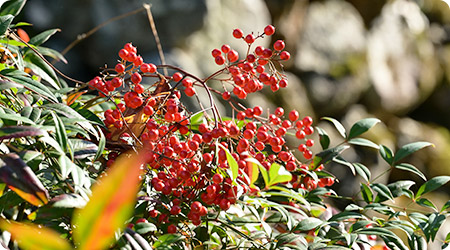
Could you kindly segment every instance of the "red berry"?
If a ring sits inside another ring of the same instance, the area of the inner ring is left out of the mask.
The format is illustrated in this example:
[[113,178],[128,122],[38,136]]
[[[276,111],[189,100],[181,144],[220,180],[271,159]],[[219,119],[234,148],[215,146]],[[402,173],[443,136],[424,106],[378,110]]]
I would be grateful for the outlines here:
[[234,62],[238,60],[239,59],[239,55],[237,51],[233,50],[231,50],[227,53],[227,57],[230,62]]
[[221,199],[220,202],[220,204],[219,205],[221,209],[225,211],[229,209],[231,204],[229,200],[224,198],[225,199]]
[[277,40],[274,44],[273,46],[275,50],[280,51],[284,49],[285,48],[285,44],[283,40]]
[[115,66],[115,71],[120,74],[121,72],[122,74],[125,70],[125,66],[123,64],[119,63]]
[[221,46],[221,51],[224,53],[228,53],[231,49],[231,47],[229,45],[225,44]]
[[314,133],[314,128],[311,126],[306,126],[304,129],[304,131],[306,135],[310,135]]
[[184,91],[187,96],[192,97],[194,95],[195,95],[196,92],[194,88],[192,87],[186,87]]
[[286,51],[284,51],[280,53],[280,59],[286,61],[290,59],[290,53]]
[[279,87],[282,88],[286,88],[288,84],[287,80],[285,79],[281,79],[278,83]]
[[177,82],[182,81],[180,80],[184,77],[183,76],[180,72],[175,72],[177,73],[174,73],[172,77],[173,81]]
[[146,105],[144,108],[144,114],[149,116],[153,115],[154,111],[152,107],[150,105]]
[[262,107],[258,106],[256,106],[253,108],[253,112],[254,116],[259,116],[261,115],[263,111]]
[[275,31],[275,27],[271,25],[267,25],[264,29],[264,33],[269,36],[273,35]]
[[140,67],[141,71],[144,73],[155,73],[157,69],[156,65],[155,65],[151,63],[147,64],[142,64]]
[[310,139],[309,138],[306,142],[306,146],[311,147],[314,145],[314,140]]
[[124,49],[128,51],[129,52],[137,53],[135,52],[137,52],[137,48],[132,45],[131,43],[128,43],[124,45]]
[[249,44],[253,43],[255,40],[255,38],[253,34],[249,34],[244,38],[245,42],[247,42]]
[[313,119],[309,116],[305,116],[307,117],[304,117],[302,121],[304,126],[308,126],[312,125],[313,121]]
[[172,215],[176,215],[180,213],[181,212],[181,208],[177,205],[176,205],[172,206],[172,207],[170,211],[171,216]]
[[223,176],[217,173],[215,174],[214,175],[212,179],[214,183],[219,184],[223,182]]
[[144,89],[143,85],[139,84],[136,84],[134,88],[134,91],[139,94],[142,94],[144,92],[145,88]]
[[215,58],[215,63],[218,65],[223,65],[225,62],[225,58],[221,55],[217,56]]
[[222,93],[222,98],[225,100],[229,100],[231,97],[231,93],[227,91]]
[[131,81],[135,84],[137,84],[141,82],[142,80],[142,76],[137,72],[136,72],[132,74],[131,77]]
[[260,46],[257,46],[254,51],[257,56],[262,56],[263,50],[264,52],[264,47]]
[[125,60],[128,55],[129,52],[127,50],[123,49],[121,49],[118,54],[119,54],[119,57],[124,60]]
[[283,116],[284,112],[284,109],[280,107],[276,108],[276,109],[274,113],[275,115],[279,117]]
[[195,212],[199,212],[200,210],[203,205],[198,201],[194,201],[191,205],[191,211]]
[[214,58],[218,56],[222,55],[222,54],[221,50],[217,49],[213,49],[211,53]]
[[238,39],[242,38],[243,36],[244,35],[242,30],[240,29],[234,29],[232,34],[234,35],[232,36]]
[[294,110],[290,111],[289,115],[289,119],[292,121],[296,121],[299,117],[299,115],[298,111]]
[[171,234],[175,234],[177,230],[177,229],[176,225],[172,224],[170,224],[167,228],[167,233]]

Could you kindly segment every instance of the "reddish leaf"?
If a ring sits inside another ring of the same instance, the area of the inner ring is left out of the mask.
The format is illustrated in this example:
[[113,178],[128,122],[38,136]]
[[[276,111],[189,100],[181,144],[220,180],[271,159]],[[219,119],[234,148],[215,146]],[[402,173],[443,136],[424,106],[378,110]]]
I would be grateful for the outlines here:
[[36,206],[40,206],[46,204],[49,198],[48,192],[36,176],[29,166],[27,166],[25,162],[22,161],[18,155],[12,153],[2,156],[0,163],[0,180],[7,184],[9,188],[15,192],[21,197],[25,200],[32,204]]
[[60,237],[58,233],[50,229],[37,227],[37,225],[26,223],[9,222],[4,220],[0,220],[0,228],[11,233],[12,237],[17,241],[21,249],[29,250],[40,250],[38,249],[47,250],[67,250],[72,248],[69,242]]
[[125,228],[125,223],[132,214],[136,200],[136,195],[139,189],[140,182],[139,177],[141,173],[141,167],[145,162],[145,155],[132,153],[131,156],[124,154],[116,160],[115,164],[110,169],[97,183],[92,189],[92,196],[86,206],[82,209],[76,210],[72,221],[74,226],[73,235],[74,241],[80,245],[79,249],[104,249],[114,240],[114,236],[116,230]]

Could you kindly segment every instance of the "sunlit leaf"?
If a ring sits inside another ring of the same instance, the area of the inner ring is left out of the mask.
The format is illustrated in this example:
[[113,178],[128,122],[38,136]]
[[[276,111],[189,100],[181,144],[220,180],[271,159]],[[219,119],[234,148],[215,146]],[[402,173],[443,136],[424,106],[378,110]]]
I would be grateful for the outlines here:
[[8,1],[4,3],[0,4],[1,8],[0,9],[0,15],[2,16],[8,14],[12,14],[10,15],[16,16],[20,13],[26,2],[26,0],[14,0],[12,1]]
[[419,190],[417,192],[415,197],[416,199],[424,194],[435,190],[440,187],[444,185],[448,182],[450,181],[450,176],[437,176],[424,183],[424,184],[420,186]]
[[84,94],[87,93],[87,90],[83,90],[85,91],[80,91],[72,93],[68,95],[66,100],[66,104],[70,106],[71,105],[80,97]]
[[292,178],[292,174],[284,168],[285,167],[281,165],[276,163],[272,163],[269,170],[269,181],[268,186],[271,186],[280,183],[286,182],[291,180]]
[[379,149],[379,146],[371,141],[364,138],[353,138],[348,141],[349,144],[363,146],[369,147],[377,149]]
[[351,128],[349,133],[347,137],[347,140],[349,140],[362,134],[369,130],[371,128],[380,121],[379,119],[375,118],[365,118],[355,123]]
[[15,192],[21,197],[25,200],[32,204],[36,206],[40,206],[47,203],[49,198],[48,192],[43,185],[36,176],[29,166],[26,165],[20,158],[17,154],[9,154],[3,155],[0,161],[0,180],[8,185],[9,188]]
[[337,120],[333,118],[329,117],[323,117],[320,119],[325,120],[332,122],[335,127],[339,133],[343,138],[346,138],[346,131],[343,125]]
[[383,184],[379,183],[373,183],[372,182],[371,187],[374,191],[378,192],[378,196],[380,196],[390,200],[393,201],[393,197],[394,198],[391,192],[387,186]]
[[425,207],[432,208],[435,210],[436,210],[436,208],[434,204],[429,200],[425,198],[420,198],[416,200],[416,203],[420,205]]
[[75,165],[72,161],[72,160],[67,157],[67,156],[63,154],[58,158],[58,163],[60,167],[61,177],[63,180],[67,178],[72,171],[75,171],[76,166]]
[[45,42],[53,35],[57,32],[61,30],[57,29],[51,29],[49,30],[43,31],[43,32],[38,34],[30,39],[29,43],[34,45],[37,46],[38,46],[44,43]]
[[66,152],[67,152],[68,147],[68,143],[67,139],[68,139],[66,131],[64,124],[61,120],[56,114],[55,112],[52,112],[53,121],[55,126],[56,138],[59,144],[65,153]]
[[228,149],[224,147],[224,146],[219,143],[215,144],[218,145],[226,154],[227,161],[232,173],[232,179],[234,183],[238,175],[238,170],[239,168],[237,162],[228,150]]
[[14,16],[9,14],[8,15],[4,15],[0,16],[0,36],[3,36],[6,32],[9,26],[14,18]]
[[259,174],[259,170],[261,163],[257,160],[251,157],[247,157],[246,160],[248,171],[248,173],[250,181],[249,185],[250,187],[254,187],[254,183],[258,178]]
[[369,181],[371,177],[371,173],[369,169],[364,165],[360,163],[354,163],[352,164],[355,169],[355,170],[366,182],[370,182]]
[[11,114],[6,114],[0,113],[0,119],[5,120],[9,120],[13,121],[26,123],[29,124],[33,124],[35,123],[31,120],[25,117],[19,116],[21,115]]
[[426,142],[415,142],[413,143],[412,143],[405,145],[399,149],[396,153],[394,157],[393,162],[397,162],[409,155],[425,147],[431,146],[435,147],[434,146],[432,143]]
[[20,71],[7,69],[8,70],[2,70],[0,73],[9,80],[21,85],[25,88],[55,103],[59,101],[57,99],[51,90],[43,84],[23,75]]
[[21,249],[30,250],[68,250],[72,248],[68,241],[62,238],[57,232],[47,228],[40,227],[36,225],[28,223],[20,223],[12,221],[7,221],[0,218],[0,229],[10,232],[13,239],[17,241]]
[[368,186],[363,183],[360,183],[361,189],[361,193],[364,200],[365,201],[368,203],[371,203],[373,200],[373,195],[372,191]]
[[61,87],[58,78],[54,70],[41,58],[33,53],[28,53],[24,59],[25,63],[25,66],[30,68],[37,75],[47,82],[54,88],[58,91]]
[[309,217],[301,220],[294,229],[294,231],[297,230],[304,231],[308,231],[316,228],[324,223],[323,221],[317,218],[311,217]]
[[139,177],[141,173],[141,167],[145,162],[145,154],[123,153],[115,162],[112,167],[108,170],[105,176],[99,179],[97,183],[92,188],[92,195],[85,208],[76,210],[73,217],[73,237],[75,242],[80,245],[79,249],[102,249],[107,247],[114,239],[114,234],[116,230],[124,228],[126,222],[132,214],[133,209],[136,202],[136,196],[140,185]]
[[30,136],[37,136],[44,135],[45,133],[46,132],[38,128],[29,126],[6,126],[0,128],[0,140],[10,139],[13,138],[18,138]]
[[314,169],[319,166],[319,165],[328,163],[329,162],[342,153],[345,149],[349,148],[349,146],[347,145],[339,145],[339,146],[328,149],[321,152],[315,155],[313,159],[313,167]]
[[401,163],[397,165],[395,165],[395,168],[403,170],[408,171],[417,175],[422,178],[422,179],[426,181],[427,179],[423,173],[418,169],[414,166],[410,164],[406,163]]
[[321,129],[320,127],[316,127],[316,130],[319,135],[319,139],[322,149],[326,149],[328,148],[330,143],[330,139],[328,135],[325,130]]

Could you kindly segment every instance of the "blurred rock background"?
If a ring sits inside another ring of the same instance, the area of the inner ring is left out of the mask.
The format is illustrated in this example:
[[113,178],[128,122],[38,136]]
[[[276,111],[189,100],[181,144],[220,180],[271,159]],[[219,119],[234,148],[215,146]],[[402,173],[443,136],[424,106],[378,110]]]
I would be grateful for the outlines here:
[[[406,160],[423,171],[428,178],[438,175],[450,175],[450,8],[441,0],[329,0],[317,1],[309,0],[166,0],[130,1],[110,0],[35,0],[27,2],[22,19],[34,24],[34,28],[26,30],[31,33],[53,28],[62,29],[47,45],[61,51],[80,35],[111,18],[141,7],[144,2],[150,3],[164,51],[169,62],[180,66],[200,76],[206,76],[218,68],[213,62],[209,52],[214,48],[218,48],[224,43],[239,47],[245,53],[243,44],[232,37],[231,33],[234,28],[241,28],[245,33],[262,31],[267,24],[274,24],[278,29],[271,42],[266,39],[265,46],[278,39],[284,39],[292,56],[284,69],[289,77],[290,88],[268,95],[270,91],[254,95],[246,100],[251,104],[269,107],[282,106],[287,110],[296,109],[303,115],[311,115],[332,137],[332,143],[340,143],[339,138],[330,125],[319,120],[323,116],[333,117],[341,121],[348,128],[357,120],[368,117],[379,117],[384,125],[377,125],[367,137],[378,143],[397,149],[404,144],[420,140],[433,142],[436,147],[423,150]],[[83,81],[88,81],[97,74],[100,67],[116,64],[118,50],[127,42],[132,41],[145,61],[159,63],[155,44],[145,11],[107,25],[72,49],[66,56],[70,64],[56,63],[57,67],[70,76]],[[387,167],[375,151],[358,148],[345,154],[349,161],[362,161],[376,174]],[[345,184],[338,191],[344,193],[352,193],[351,183],[355,183],[345,166],[333,166],[332,170]],[[387,177],[391,181],[407,178],[423,183],[420,179],[402,171],[394,171]],[[449,188],[446,193],[440,194],[438,208],[449,199]]]

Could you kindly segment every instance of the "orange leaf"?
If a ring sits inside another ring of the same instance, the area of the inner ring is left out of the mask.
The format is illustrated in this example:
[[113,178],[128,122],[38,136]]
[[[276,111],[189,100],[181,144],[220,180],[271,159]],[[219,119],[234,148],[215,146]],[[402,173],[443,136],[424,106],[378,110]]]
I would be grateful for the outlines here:
[[69,106],[75,102],[79,97],[85,93],[87,93],[87,90],[83,90],[85,91],[81,91],[69,94],[67,97],[66,102],[68,106]]
[[92,196],[87,204],[83,209],[79,209],[74,212],[73,221],[73,237],[75,242],[80,245],[79,249],[88,249],[93,250],[106,248],[114,239],[114,232],[125,227],[125,223],[132,214],[136,200],[136,196],[140,186],[140,182],[139,177],[141,173],[141,167],[145,162],[145,154],[140,154],[132,153],[130,154],[122,154],[108,171],[104,177],[100,178],[96,184],[92,189]]
[[9,222],[5,220],[0,220],[0,228],[11,233],[12,237],[17,241],[21,249],[40,250],[67,250],[72,248],[69,242],[60,237],[58,233],[50,229],[40,227],[36,225],[28,223],[19,223],[13,221]]

